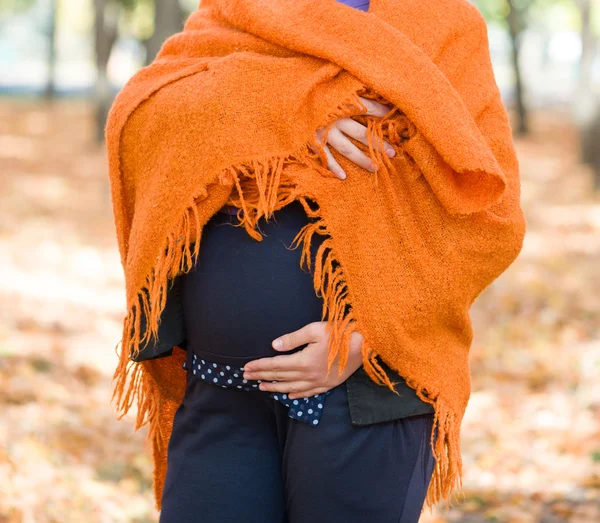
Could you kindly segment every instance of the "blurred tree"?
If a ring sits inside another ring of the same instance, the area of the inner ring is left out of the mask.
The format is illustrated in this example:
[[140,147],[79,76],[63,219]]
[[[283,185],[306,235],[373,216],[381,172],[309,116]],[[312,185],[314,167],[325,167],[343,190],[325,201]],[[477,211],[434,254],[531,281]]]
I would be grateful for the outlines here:
[[[45,97],[50,99],[54,97],[56,93],[55,86],[56,50],[56,31],[57,9],[57,0],[46,0],[43,6],[46,11],[44,19],[48,22],[44,24],[43,31],[47,41],[46,55],[47,75],[47,80],[44,92]],[[25,11],[33,7],[37,2],[37,0],[0,0],[0,8],[5,12],[20,12]]]
[[528,113],[525,98],[525,90],[522,78],[520,63],[520,55],[522,35],[527,26],[528,12],[536,0],[476,0],[477,5],[486,19],[491,20],[505,27],[510,37],[511,43],[511,59],[515,80],[515,106],[518,118],[517,134],[523,135],[529,132]]
[[591,64],[593,57],[594,37],[591,28],[591,12],[592,4],[591,0],[578,0],[581,16],[581,32],[582,50],[580,64],[580,89],[587,91],[591,88]]
[[21,10],[28,9],[31,5],[35,3],[35,0],[3,0],[0,4],[1,9],[6,12],[17,12]]
[[101,142],[104,138],[104,130],[107,116],[112,100],[107,68],[111,53],[118,36],[118,26],[119,16],[122,8],[131,7],[132,0],[124,0],[124,5],[114,0],[94,0],[94,42],[97,76],[95,89],[96,103],[96,132],[97,140]]
[[[146,51],[145,64],[152,62],[166,38],[181,30],[187,13],[177,0],[94,0],[95,49],[97,74],[96,91],[96,134],[98,142],[103,140],[107,114],[112,102],[112,97],[107,68],[112,50],[118,38],[120,27],[125,19],[129,22],[129,29],[144,46]],[[149,21],[147,15],[150,10],[151,14]]]
[[151,63],[154,59],[163,43],[167,38],[173,34],[182,30],[186,14],[179,2],[171,0],[154,0],[154,29],[150,38],[144,41],[146,52],[146,64]]
[[600,192],[600,109],[597,105],[593,112],[593,116],[588,123],[583,125],[581,136],[581,144],[582,162],[590,166],[592,169],[594,177],[594,189]]
[[50,99],[54,98],[56,91],[55,87],[56,51],[57,9],[57,4],[56,0],[49,0],[48,24],[46,29],[47,43],[47,52],[46,59],[48,75],[44,94],[46,98]]
[[592,117],[596,113],[595,108],[596,101],[593,94],[591,74],[596,44],[591,26],[593,5],[596,0],[476,0],[477,5],[487,19],[503,25],[506,29],[510,37],[512,45],[511,59],[513,66],[515,78],[515,106],[518,117],[517,133],[522,135],[529,131],[528,113],[526,99],[526,89],[523,82],[520,61],[521,49],[523,33],[531,22],[533,17],[543,12],[553,5],[567,5],[579,11],[582,50],[579,67],[578,89],[575,98],[575,118],[581,126],[589,124]]
[[525,96],[520,65],[520,54],[523,30],[526,28],[527,12],[533,3],[533,0],[507,0],[508,8],[506,15],[506,20],[508,25],[508,29],[512,45],[512,60],[515,77],[515,99],[518,118],[517,134],[522,135],[527,134],[529,130],[528,113],[524,98]]
[[581,152],[582,162],[589,165],[593,169],[594,179],[594,188],[600,191],[600,106],[592,83],[592,66],[596,44],[594,35],[591,28],[592,10],[592,0],[578,0],[581,19],[581,38],[582,48],[579,66],[579,71],[577,94],[575,98],[574,111],[575,118],[581,130]]
[[594,109],[597,102],[594,92],[592,82],[592,67],[594,58],[595,44],[595,38],[591,26],[592,4],[591,0],[576,0],[579,10],[581,25],[580,31],[581,37],[581,52],[578,71],[578,83],[574,106],[574,113],[576,121],[579,125],[584,127],[589,124],[595,113]]

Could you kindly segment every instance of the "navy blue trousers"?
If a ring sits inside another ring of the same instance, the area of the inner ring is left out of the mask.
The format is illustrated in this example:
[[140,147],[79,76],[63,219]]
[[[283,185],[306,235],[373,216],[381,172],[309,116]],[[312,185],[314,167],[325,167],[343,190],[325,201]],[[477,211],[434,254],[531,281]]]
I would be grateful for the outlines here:
[[188,351],[188,359],[185,398],[175,413],[173,430],[168,446],[168,467],[162,499],[161,523],[417,523],[434,466],[429,443],[434,415],[426,414],[364,426],[351,425],[345,383],[338,385],[326,399],[320,423],[315,427],[287,416],[287,407],[269,396],[267,391],[246,391],[213,385],[195,377],[191,372],[192,351]]

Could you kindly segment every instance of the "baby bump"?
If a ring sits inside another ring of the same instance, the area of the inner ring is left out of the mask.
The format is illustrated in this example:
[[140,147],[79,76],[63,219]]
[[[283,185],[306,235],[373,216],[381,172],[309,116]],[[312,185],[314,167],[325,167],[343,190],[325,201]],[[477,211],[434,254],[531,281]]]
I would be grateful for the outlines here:
[[[217,212],[203,228],[199,257],[193,270],[182,276],[182,295],[187,348],[210,361],[221,363],[243,364],[253,359],[281,354],[272,348],[271,342],[280,335],[297,330],[307,324],[321,319],[322,299],[316,296],[313,285],[313,277],[306,267],[300,269],[301,245],[291,250],[292,242],[301,227],[310,221],[300,203],[296,201],[277,211],[268,222],[263,218],[258,225],[264,241],[259,242],[250,237],[242,227],[235,227],[237,217]],[[315,253],[325,237],[314,234],[311,243],[311,255],[314,267]],[[306,347],[301,346],[290,353]]]

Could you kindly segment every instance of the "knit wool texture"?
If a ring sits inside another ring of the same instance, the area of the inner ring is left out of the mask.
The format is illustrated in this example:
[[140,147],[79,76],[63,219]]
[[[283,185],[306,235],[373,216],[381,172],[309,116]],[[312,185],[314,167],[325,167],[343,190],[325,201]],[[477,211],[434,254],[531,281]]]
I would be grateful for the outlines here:
[[[127,307],[122,339],[115,349],[120,361],[115,371],[113,400],[122,418],[136,402],[136,430],[147,423],[154,461],[155,506],[160,509],[173,418],[185,392],[184,350],[176,346],[169,357],[137,362],[130,360],[146,342],[155,338],[171,280],[192,268],[200,250],[203,226],[224,203],[240,208],[240,225],[257,241],[263,240],[256,222],[297,199],[315,221],[300,229],[293,246],[302,248],[302,266],[313,271],[315,293],[323,298],[323,318],[329,330],[329,366],[338,358],[341,369],[346,364],[351,333],[357,329],[363,336],[363,367],[373,382],[394,389],[378,361],[384,361],[436,410],[431,444],[436,464],[425,502],[430,508],[462,486],[460,426],[470,394],[469,352],[473,335],[469,309],[478,295],[511,265],[521,250],[526,226],[520,203],[520,181],[511,128],[492,70],[486,23],[477,9],[465,0],[372,0],[368,12],[357,11],[334,0],[203,0],[181,31],[166,40],[155,60],[132,77],[114,101],[105,130],[114,215],[126,286]],[[343,117],[353,118],[367,127],[368,146],[350,139],[379,166],[375,174],[360,167],[330,147],[348,177],[342,181],[332,174],[315,131]],[[386,117],[369,116],[358,95],[388,104],[391,108]],[[326,236],[313,264],[308,253],[313,233]],[[395,147],[397,155],[389,160],[380,148],[384,139]]]

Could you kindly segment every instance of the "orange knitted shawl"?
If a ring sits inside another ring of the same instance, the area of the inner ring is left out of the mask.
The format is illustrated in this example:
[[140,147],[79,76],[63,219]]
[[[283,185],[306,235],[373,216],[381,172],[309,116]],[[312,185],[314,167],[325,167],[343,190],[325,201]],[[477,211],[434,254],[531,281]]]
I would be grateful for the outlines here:
[[[460,426],[470,393],[469,352],[473,334],[468,310],[478,295],[513,262],[521,250],[526,224],[520,205],[519,171],[508,119],[492,71],[485,20],[467,0],[372,0],[367,13],[331,0],[205,0],[187,20],[183,31],[169,38],[152,64],[137,72],[119,94],[111,109],[106,130],[109,171],[119,247],[126,278],[127,305],[113,397],[122,418],[137,398],[137,428],[147,423],[154,456],[154,492],[158,510],[168,461],[166,454],[174,413],[182,400],[185,386],[184,351],[176,346],[171,356],[137,363],[130,360],[142,344],[155,337],[171,279],[192,267],[200,249],[203,224],[225,203],[239,207],[241,224],[256,241],[262,241],[256,223],[297,198],[314,221],[298,232],[295,247],[302,246],[302,262],[314,271],[314,291],[323,297],[323,319],[328,321],[330,365],[338,355],[345,366],[351,332],[357,329],[363,336],[363,365],[370,378],[383,386],[393,387],[375,356],[399,373],[423,400],[434,406],[437,437],[430,442],[437,462],[426,500],[430,507],[461,486]],[[326,168],[326,158],[314,131],[344,116],[351,116],[368,127],[369,148],[355,142],[379,166],[377,173],[368,172],[331,149],[348,176],[341,181]],[[393,108],[384,118],[361,115],[366,110],[358,95],[388,103]],[[325,236],[312,269],[309,245],[314,233]],[[379,147],[385,138],[399,153],[389,160]]]

